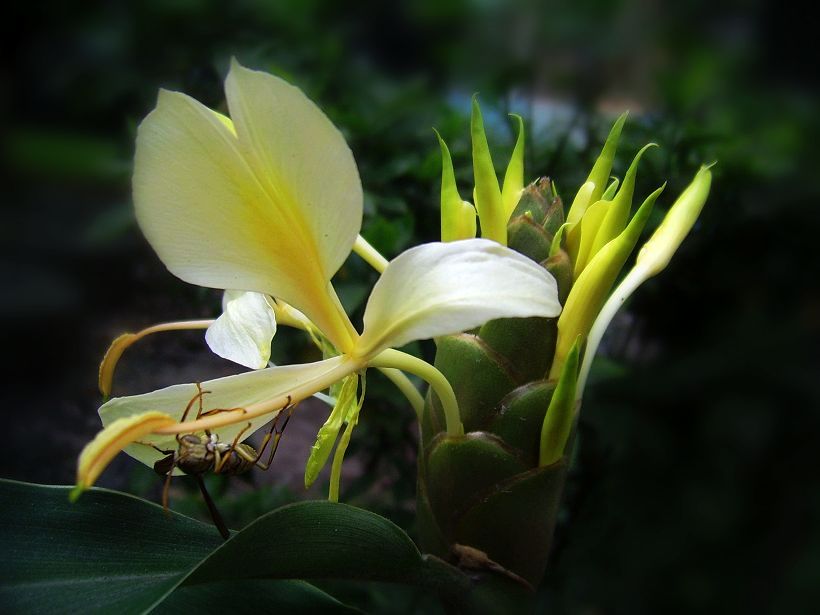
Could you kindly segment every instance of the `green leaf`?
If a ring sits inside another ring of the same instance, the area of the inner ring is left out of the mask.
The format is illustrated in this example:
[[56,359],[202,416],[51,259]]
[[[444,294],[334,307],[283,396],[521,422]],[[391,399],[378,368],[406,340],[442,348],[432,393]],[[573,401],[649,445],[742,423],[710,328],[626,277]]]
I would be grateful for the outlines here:
[[613,199],[604,219],[598,229],[588,258],[590,259],[607,243],[621,233],[626,226],[631,208],[635,185],[638,165],[643,154],[651,147],[657,147],[656,143],[648,143],[636,155],[627,172],[619,190]]
[[291,580],[270,580],[245,579],[222,581],[179,588],[151,613],[177,615],[181,613],[266,613],[274,610],[291,615],[312,615],[316,613],[341,614],[361,613],[359,610],[346,606],[331,596],[305,581]]
[[0,550],[3,554],[0,566],[0,604],[14,613],[49,612],[93,612],[140,613],[161,600],[206,556],[222,542],[214,527],[177,514],[165,514],[161,507],[135,497],[102,489],[90,489],[75,505],[68,502],[69,487],[42,486],[2,480],[0,484],[0,524],[3,528]]
[[469,579],[456,569],[423,557],[407,534],[389,520],[374,513],[348,505],[324,501],[308,501],[285,506],[260,517],[226,542],[201,564],[188,580],[188,584],[254,577],[277,578],[327,578],[404,583],[457,592],[469,588]]
[[286,607],[293,600],[305,600],[314,612],[350,612],[347,608],[316,588],[299,583],[277,584],[249,579],[325,578],[405,583],[447,594],[452,601],[469,594],[471,580],[457,569],[437,559],[422,555],[404,531],[387,519],[354,507],[322,501],[293,504],[267,513],[222,544],[214,528],[174,513],[166,516],[161,507],[129,495],[91,488],[77,504],[68,504],[69,488],[0,481],[0,498],[4,503],[0,517],[3,524],[0,603],[16,612],[93,612],[140,613],[160,603],[181,584],[181,597],[172,597],[170,606],[188,603],[183,598],[201,590],[235,605],[246,606],[244,587],[266,588],[267,603],[261,612]]

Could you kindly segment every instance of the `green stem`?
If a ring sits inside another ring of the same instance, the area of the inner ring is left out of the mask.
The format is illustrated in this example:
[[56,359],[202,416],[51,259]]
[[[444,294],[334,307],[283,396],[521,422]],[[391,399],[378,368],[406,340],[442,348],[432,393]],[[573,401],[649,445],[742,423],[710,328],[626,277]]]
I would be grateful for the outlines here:
[[453,436],[463,435],[464,431],[460,418],[458,404],[452,387],[443,374],[432,365],[412,355],[393,349],[387,349],[368,362],[368,366],[382,368],[395,368],[415,375],[427,381],[440,400],[445,416],[446,428],[448,435]]
[[353,251],[357,254],[379,273],[383,273],[389,263],[379,252],[359,234],[353,246]]
[[398,369],[390,368],[378,368],[405,396],[415,412],[419,421],[421,421],[424,407],[424,398],[407,376]]

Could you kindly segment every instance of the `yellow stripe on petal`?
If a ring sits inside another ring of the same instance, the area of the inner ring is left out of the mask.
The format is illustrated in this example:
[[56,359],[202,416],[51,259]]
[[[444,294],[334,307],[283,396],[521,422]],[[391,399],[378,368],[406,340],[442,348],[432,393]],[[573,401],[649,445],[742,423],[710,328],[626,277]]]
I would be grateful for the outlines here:
[[[295,88],[269,77],[297,94],[275,97],[280,107],[275,113],[266,107],[253,115],[270,114],[294,125],[290,134],[280,134],[271,145],[282,152],[276,168],[261,169],[259,158],[245,141],[266,139],[271,136],[260,118],[258,127],[243,114],[240,122],[235,116],[232,124],[191,98],[178,93],[162,92],[156,108],[139,126],[135,159],[134,198],[138,221],[153,248],[171,272],[187,282],[215,288],[253,291],[284,298],[314,321],[341,350],[350,346],[356,334],[336,300],[328,281],[352,247],[361,219],[361,186],[352,156],[338,131],[334,150],[327,141],[312,141],[320,131],[335,131],[329,121]],[[253,109],[261,103],[251,96],[243,106]]]
[[76,486],[71,495],[71,499],[75,500],[85,490],[91,487],[102,472],[114,457],[128,445],[159,428],[168,426],[176,422],[174,418],[161,412],[151,411],[115,420],[105,428],[84,448],[79,457]]
[[303,252],[297,257],[317,260],[327,281],[340,268],[351,251],[361,226],[363,210],[363,193],[357,167],[351,151],[341,133],[326,116],[300,89],[273,75],[244,68],[234,60],[225,83],[228,105],[239,139],[240,147],[264,188],[275,202],[277,213],[294,226],[288,232],[301,236]]

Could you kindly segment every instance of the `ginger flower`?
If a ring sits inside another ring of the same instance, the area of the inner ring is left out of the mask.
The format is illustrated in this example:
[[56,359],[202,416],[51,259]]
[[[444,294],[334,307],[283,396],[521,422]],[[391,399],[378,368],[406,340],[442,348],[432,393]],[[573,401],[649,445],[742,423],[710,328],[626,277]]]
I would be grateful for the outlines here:
[[[176,448],[174,434],[214,429],[222,441],[230,441],[251,422],[245,438],[274,417],[284,407],[341,382],[346,409],[327,423],[334,438],[344,422],[352,429],[362,400],[355,403],[357,376],[369,367],[385,368],[419,410],[419,396],[395,369],[414,373],[429,382],[445,408],[448,432],[454,435],[463,431],[451,385],[429,364],[393,349],[412,341],[461,332],[500,317],[556,317],[561,310],[554,278],[535,262],[487,238],[425,244],[409,249],[388,264],[358,236],[362,219],[362,188],[354,157],[338,128],[299,89],[272,75],[244,68],[234,61],[225,83],[229,119],[181,93],[161,91],[157,106],[140,125],[137,137],[133,190],[138,222],[149,242],[172,274],[191,284],[226,290],[223,316],[213,322],[170,323],[116,339],[101,367],[101,385],[108,390],[114,365],[126,346],[146,332],[209,326],[208,342],[217,353],[257,369],[267,362],[266,350],[278,323],[304,328],[330,350],[320,362],[266,368],[202,383],[206,407],[223,411],[180,423],[183,411],[197,392],[196,383],[181,384],[140,395],[111,399],[99,409],[105,427],[81,453],[76,492],[91,486],[112,457],[122,450],[150,466],[162,456],[156,449]],[[358,332],[343,309],[330,280],[353,250],[383,271],[366,302],[363,332]]]

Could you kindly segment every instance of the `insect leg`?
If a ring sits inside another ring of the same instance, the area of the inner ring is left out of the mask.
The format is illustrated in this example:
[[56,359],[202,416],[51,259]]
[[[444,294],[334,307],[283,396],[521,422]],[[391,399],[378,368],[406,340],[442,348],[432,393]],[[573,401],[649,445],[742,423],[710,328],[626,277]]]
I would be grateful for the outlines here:
[[198,484],[215,526],[224,540],[226,540],[230,537],[230,533],[223,519],[211,497],[206,487],[201,475],[196,474],[195,478]]
[[167,515],[169,512],[169,490],[175,464],[173,462],[166,476],[163,488],[162,497],[163,508]]
[[[198,393],[195,399],[199,398],[198,399],[198,410],[196,418],[197,420],[203,416],[203,398],[205,394],[211,393],[211,391],[203,390],[200,383],[196,383]],[[194,400],[191,400],[191,404],[189,404],[189,408],[186,409],[186,413],[183,417],[182,422],[184,422],[187,412]]]
[[[215,465],[214,473],[219,474],[227,461],[237,450],[236,447],[242,436],[251,426],[250,421],[236,436],[229,449],[225,453],[221,460],[218,461]],[[218,450],[214,452],[218,454]]]
[[[203,391],[201,384],[197,381],[196,386],[198,392],[189,402],[180,420],[181,423],[185,422],[189,413],[192,408],[194,403],[198,400],[199,406],[197,415],[197,419],[200,418],[201,412],[202,414],[203,403],[202,399],[205,394],[210,393],[210,391]],[[180,442],[181,434],[177,434],[176,437],[177,442]]]
[[[254,464],[264,471],[268,469],[271,465],[279,445],[280,440],[291,417],[296,405],[290,405],[290,397],[287,405],[283,408],[283,412],[287,409],[287,414],[283,423],[281,429],[275,429],[277,425],[281,412],[274,421],[270,430],[259,452]],[[266,463],[261,463],[260,460],[263,452],[275,431],[275,436],[273,436],[273,445]]]

